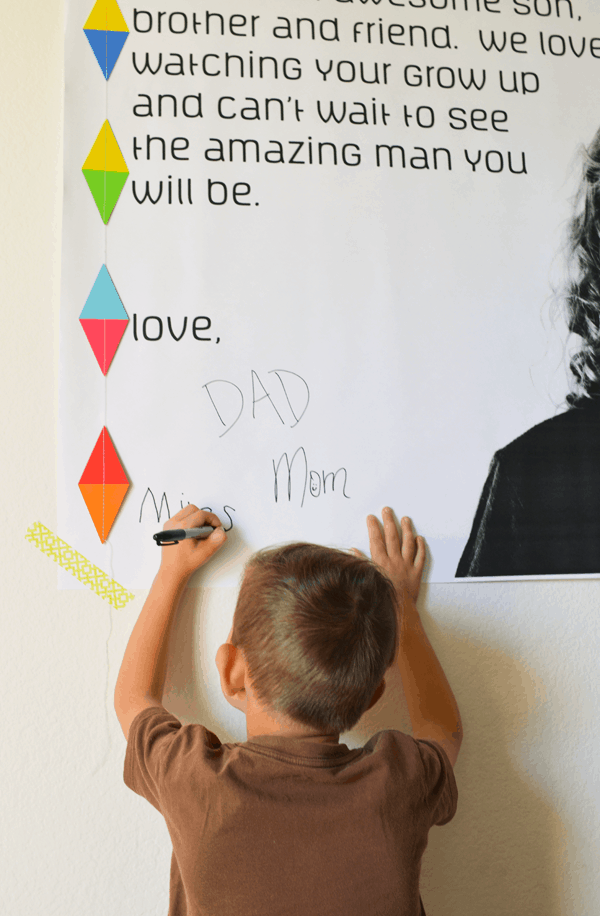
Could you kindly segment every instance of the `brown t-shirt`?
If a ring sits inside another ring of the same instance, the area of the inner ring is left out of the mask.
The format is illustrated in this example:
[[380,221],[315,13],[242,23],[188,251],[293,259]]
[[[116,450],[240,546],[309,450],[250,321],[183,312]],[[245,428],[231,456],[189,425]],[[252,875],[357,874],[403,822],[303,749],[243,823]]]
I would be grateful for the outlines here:
[[456,811],[457,793],[453,770],[443,749],[437,743],[414,739],[398,731],[381,731],[359,750],[314,739],[260,736],[244,743],[224,744],[201,725],[182,725],[177,718],[156,706],[140,711],[130,727],[123,777],[127,786],[153,804],[164,815],[173,845],[168,916],[420,916],[419,867],[431,825],[448,823]]

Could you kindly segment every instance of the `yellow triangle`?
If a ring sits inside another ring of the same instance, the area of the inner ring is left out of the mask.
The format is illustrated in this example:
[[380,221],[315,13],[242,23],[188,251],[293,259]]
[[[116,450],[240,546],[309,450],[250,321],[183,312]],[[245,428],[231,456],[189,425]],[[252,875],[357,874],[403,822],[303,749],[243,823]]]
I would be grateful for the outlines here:
[[128,169],[108,120],[104,124],[82,168],[99,171],[128,172]]
[[129,32],[128,28],[116,0],[97,0],[97,1],[88,19],[85,24],[84,29],[116,31]]

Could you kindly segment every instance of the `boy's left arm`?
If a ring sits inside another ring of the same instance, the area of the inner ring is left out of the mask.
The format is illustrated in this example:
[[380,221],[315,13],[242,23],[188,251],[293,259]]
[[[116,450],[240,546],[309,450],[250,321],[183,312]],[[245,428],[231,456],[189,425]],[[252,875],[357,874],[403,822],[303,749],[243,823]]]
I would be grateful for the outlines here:
[[125,737],[128,738],[130,725],[139,712],[150,706],[162,707],[162,697],[166,671],[169,636],[177,607],[188,580],[194,571],[207,562],[226,540],[226,535],[216,515],[189,505],[167,521],[163,528],[193,528],[211,524],[216,529],[206,540],[186,539],[173,546],[163,547],[160,567],[139,617],[130,636],[116,683],[114,698],[115,710]]

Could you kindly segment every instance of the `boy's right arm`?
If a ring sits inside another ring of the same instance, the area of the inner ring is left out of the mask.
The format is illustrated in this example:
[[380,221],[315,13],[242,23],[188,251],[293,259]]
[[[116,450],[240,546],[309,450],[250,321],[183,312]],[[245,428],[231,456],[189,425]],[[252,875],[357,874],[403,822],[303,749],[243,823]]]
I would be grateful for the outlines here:
[[438,741],[445,750],[453,767],[458,756],[463,736],[460,713],[453,693],[439,661],[423,628],[416,606],[425,557],[424,538],[414,537],[410,520],[403,517],[399,533],[391,508],[384,508],[383,513],[383,533],[378,518],[369,515],[367,522],[372,560],[383,569],[395,586],[397,597],[399,640],[397,662],[401,675],[414,737]]

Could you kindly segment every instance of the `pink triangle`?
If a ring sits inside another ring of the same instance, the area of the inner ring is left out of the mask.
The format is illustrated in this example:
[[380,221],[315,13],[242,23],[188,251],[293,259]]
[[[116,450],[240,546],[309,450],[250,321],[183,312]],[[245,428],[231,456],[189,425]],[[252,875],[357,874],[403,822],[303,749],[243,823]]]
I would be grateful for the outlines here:
[[80,319],[81,324],[103,374],[106,375],[114,357],[116,351],[130,319]]

